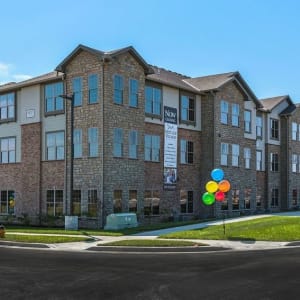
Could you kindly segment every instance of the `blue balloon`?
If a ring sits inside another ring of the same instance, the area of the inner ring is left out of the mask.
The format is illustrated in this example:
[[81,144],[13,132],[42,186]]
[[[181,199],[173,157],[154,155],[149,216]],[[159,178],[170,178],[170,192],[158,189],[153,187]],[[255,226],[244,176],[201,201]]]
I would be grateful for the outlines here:
[[213,180],[217,181],[217,182],[222,180],[224,177],[224,173],[222,169],[215,169],[211,171],[211,176]]

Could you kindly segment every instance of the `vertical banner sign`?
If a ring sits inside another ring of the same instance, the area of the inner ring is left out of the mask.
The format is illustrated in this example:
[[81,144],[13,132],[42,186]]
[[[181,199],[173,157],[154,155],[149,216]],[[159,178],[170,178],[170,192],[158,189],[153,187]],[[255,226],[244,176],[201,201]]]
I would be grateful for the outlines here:
[[164,144],[164,189],[175,189],[177,176],[177,135],[178,131],[177,122],[177,109],[175,108],[164,106],[164,121],[165,125]]

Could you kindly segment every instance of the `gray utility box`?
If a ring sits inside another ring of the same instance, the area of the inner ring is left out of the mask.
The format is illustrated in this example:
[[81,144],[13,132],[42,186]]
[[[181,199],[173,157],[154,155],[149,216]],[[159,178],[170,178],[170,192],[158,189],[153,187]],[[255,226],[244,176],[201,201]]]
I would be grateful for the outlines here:
[[106,224],[104,228],[106,230],[116,230],[120,229],[136,227],[138,226],[137,217],[135,213],[114,213],[116,214],[111,214],[107,216],[106,220]]

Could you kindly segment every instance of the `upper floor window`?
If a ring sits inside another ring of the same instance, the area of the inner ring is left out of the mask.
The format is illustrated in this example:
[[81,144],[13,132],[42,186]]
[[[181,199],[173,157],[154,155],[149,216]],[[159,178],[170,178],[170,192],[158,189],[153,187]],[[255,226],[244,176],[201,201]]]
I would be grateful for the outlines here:
[[272,139],[280,140],[279,139],[279,120],[275,119],[271,119],[270,122],[271,138]]
[[221,143],[221,165],[226,165],[224,166],[228,165],[228,157],[229,151],[228,147],[229,148],[227,143]]
[[74,129],[73,138],[74,156],[74,158],[77,158],[82,157],[82,130],[80,129]]
[[119,104],[123,104],[123,88],[124,90],[123,83],[123,77],[120,75],[114,75],[114,103]]
[[129,134],[129,158],[137,159],[138,157],[138,132],[135,130],[131,130]]
[[298,125],[297,123],[293,122],[292,123],[292,140],[297,140]]
[[227,102],[223,100],[221,102],[221,123],[226,124],[228,124],[228,119],[229,107],[228,102]]
[[180,142],[180,152],[181,150],[180,158],[180,162],[184,164],[192,164],[193,162],[193,157],[194,147],[193,142],[185,140],[182,139]]
[[64,105],[63,98],[58,96],[63,95],[63,83],[61,82],[56,82],[58,83],[47,84],[45,87],[45,108],[46,113],[59,112],[63,111],[64,107]]
[[271,171],[278,172],[279,170],[279,155],[276,153],[270,153],[270,165]]
[[245,132],[250,133],[251,133],[251,111],[247,110],[245,110],[244,115],[244,128]]
[[232,126],[238,127],[239,125],[239,113],[240,107],[239,109],[239,104],[232,104]]
[[49,160],[63,160],[64,158],[64,134],[63,130],[58,132],[54,132],[46,133],[46,146],[47,150],[46,159]]
[[0,151],[1,155],[0,160],[1,163],[15,163],[16,161],[16,138],[14,137],[10,137],[8,138],[1,138],[0,141]]
[[75,77],[72,82],[74,97],[74,106],[78,106],[82,105],[82,78],[80,77]]
[[262,137],[263,133],[263,127],[262,118],[261,116],[257,116],[256,119],[256,133],[257,137]]
[[138,105],[138,80],[134,79],[130,79],[129,86],[129,91],[130,89],[129,96],[129,106],[133,107],[137,107]]
[[250,169],[251,152],[251,149],[249,148],[244,148],[244,153],[245,167],[246,169]]
[[119,128],[115,128],[114,131],[114,144],[113,153],[115,157],[122,157],[123,155],[123,129]]
[[156,87],[152,86],[145,86],[145,112],[149,114],[161,116],[162,97],[162,93],[161,88]]
[[159,136],[151,135],[145,135],[145,160],[148,161],[152,161],[159,162],[160,154],[160,138]]
[[180,108],[180,117],[181,121],[186,122],[195,122],[195,100],[193,96],[181,95]]
[[88,103],[90,104],[97,103],[98,101],[98,75],[96,74],[90,74],[88,77]]
[[0,121],[14,121],[15,119],[15,94],[13,93],[7,93],[9,94],[0,95]]
[[239,165],[239,145],[235,144],[232,144],[232,166],[234,166],[238,167]]
[[262,152],[261,150],[257,150],[256,153],[256,170],[258,171],[262,171]]
[[292,154],[292,172],[296,173],[297,171],[298,159],[298,155],[296,154]]
[[98,155],[98,128],[92,127],[93,128],[88,128],[88,143],[89,157],[97,157]]

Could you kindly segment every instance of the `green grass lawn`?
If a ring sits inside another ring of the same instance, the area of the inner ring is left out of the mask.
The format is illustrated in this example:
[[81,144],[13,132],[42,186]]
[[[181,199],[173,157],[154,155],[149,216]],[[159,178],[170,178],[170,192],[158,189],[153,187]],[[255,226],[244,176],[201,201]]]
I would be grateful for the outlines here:
[[0,238],[0,241],[12,241],[16,242],[33,243],[46,243],[44,244],[59,243],[75,242],[86,241],[90,241],[91,239],[87,237],[83,237],[61,236],[38,235],[22,235],[6,233],[4,238]]
[[293,217],[271,216],[273,217],[260,218],[248,221],[242,221],[234,223],[225,224],[225,236],[224,233],[223,225],[214,225],[206,228],[168,234],[160,236],[162,238],[191,239],[234,240],[281,241],[296,241],[300,240],[300,217]]
[[143,247],[182,247],[191,246],[189,247],[196,246],[202,246],[206,244],[201,243],[197,243],[188,241],[168,240],[156,240],[158,239],[152,240],[141,239],[139,240],[123,240],[104,244],[100,244],[97,246],[122,246]]

